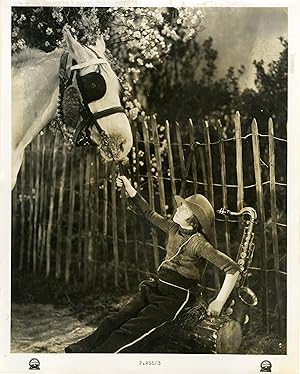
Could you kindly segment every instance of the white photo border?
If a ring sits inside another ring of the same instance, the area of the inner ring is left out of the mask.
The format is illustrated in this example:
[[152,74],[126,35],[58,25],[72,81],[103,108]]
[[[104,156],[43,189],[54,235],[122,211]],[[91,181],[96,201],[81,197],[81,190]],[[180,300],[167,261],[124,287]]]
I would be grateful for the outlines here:
[[[299,154],[300,124],[299,99],[300,75],[299,40],[300,30],[299,25],[300,5],[299,1],[277,1],[265,0],[253,2],[247,1],[169,1],[164,4],[160,1],[129,1],[123,0],[117,1],[105,0],[101,2],[95,1],[23,1],[12,2],[1,2],[1,37],[0,45],[1,83],[0,164],[0,235],[1,241],[0,278],[0,373],[28,373],[30,358],[37,357],[41,364],[40,373],[64,373],[81,374],[85,372],[90,374],[107,373],[129,374],[138,373],[164,373],[181,374],[186,372],[190,374],[203,373],[208,374],[212,373],[249,374],[260,372],[260,363],[265,359],[272,362],[272,373],[285,374],[293,374],[298,372],[299,350],[299,292],[298,288],[300,257],[300,226],[299,213],[300,201],[299,192],[300,158]],[[10,123],[11,119],[10,86],[10,18],[11,6],[39,6],[43,5],[54,6],[159,6],[242,7],[248,6],[267,7],[287,7],[289,20],[288,40],[289,44],[288,118],[288,264],[287,288],[288,294],[287,343],[287,355],[212,355],[180,354],[124,354],[120,355],[104,354],[48,354],[10,353],[10,288],[11,284],[10,275],[11,217],[10,166]],[[154,361],[156,365],[145,365],[145,361]]]

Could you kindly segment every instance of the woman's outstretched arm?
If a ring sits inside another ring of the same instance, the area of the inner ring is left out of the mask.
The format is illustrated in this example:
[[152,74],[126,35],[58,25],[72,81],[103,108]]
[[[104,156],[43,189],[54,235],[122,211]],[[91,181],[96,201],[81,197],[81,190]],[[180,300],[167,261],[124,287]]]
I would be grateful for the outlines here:
[[134,188],[131,184],[127,177],[123,176],[118,176],[116,182],[118,187],[122,187],[124,185],[126,191],[131,200],[135,206],[144,217],[153,225],[165,232],[167,232],[170,226],[171,221],[164,217],[159,214],[152,209],[151,208],[148,203]]

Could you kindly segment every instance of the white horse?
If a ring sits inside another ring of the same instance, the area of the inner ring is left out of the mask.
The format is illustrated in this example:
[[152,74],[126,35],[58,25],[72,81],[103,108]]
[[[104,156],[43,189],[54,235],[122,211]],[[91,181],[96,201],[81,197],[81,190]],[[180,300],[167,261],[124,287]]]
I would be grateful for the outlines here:
[[[56,115],[59,90],[59,75],[60,61],[63,50],[57,49],[49,53],[31,49],[27,49],[12,57],[12,188],[14,187],[23,157],[25,148],[33,139]],[[71,68],[82,77],[93,72],[99,72],[104,79],[105,92],[100,99],[87,103],[87,109],[93,117],[89,125],[90,137],[93,143],[99,146],[101,156],[108,161],[114,160],[121,161],[125,159],[132,146],[132,133],[128,119],[122,110],[113,111],[115,108],[122,109],[119,96],[120,89],[118,79],[105,56],[105,44],[102,38],[97,40],[96,46],[91,48],[83,46],[72,37],[69,31],[65,31],[64,36],[67,46],[67,51],[77,65]],[[106,147],[101,147],[103,140],[103,133],[106,138]],[[72,66],[68,66],[69,71]]]

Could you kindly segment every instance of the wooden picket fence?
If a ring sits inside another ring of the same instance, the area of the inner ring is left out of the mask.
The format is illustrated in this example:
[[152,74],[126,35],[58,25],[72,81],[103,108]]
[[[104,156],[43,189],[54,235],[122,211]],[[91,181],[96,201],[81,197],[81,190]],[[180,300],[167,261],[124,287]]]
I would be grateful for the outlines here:
[[[134,127],[134,145],[129,157],[129,164],[121,167],[114,163],[103,163],[95,149],[90,147],[69,150],[60,140],[59,135],[54,135],[45,129],[25,151],[25,159],[13,193],[12,230],[12,260],[13,272],[32,274],[43,279],[62,279],[69,287],[96,287],[100,290],[119,288],[129,291],[136,288],[137,282],[154,273],[164,255],[164,238],[158,230],[149,227],[142,218],[135,213],[130,200],[126,198],[123,192],[116,189],[115,179],[120,170],[126,174],[154,209],[163,215],[170,217],[174,209],[173,195],[178,194],[184,197],[194,193],[205,194],[216,210],[223,207],[237,212],[245,206],[251,206],[257,210],[258,222],[255,228],[256,251],[250,268],[249,286],[257,293],[259,300],[258,308],[262,316],[262,323],[268,332],[271,326],[270,318],[276,318],[281,334],[285,332],[286,300],[286,174],[279,174],[276,166],[279,161],[285,165],[287,140],[275,137],[273,122],[268,120],[268,134],[260,134],[255,118],[248,129],[241,125],[240,115],[236,112],[231,129],[232,137],[228,137],[229,130],[219,120],[213,127],[208,121],[195,125],[191,119],[187,124],[170,123],[158,124],[155,117],[137,122]],[[240,221],[216,215],[216,246],[235,259],[243,228]],[[207,268],[204,285],[210,293],[220,288],[221,276],[215,267]]]

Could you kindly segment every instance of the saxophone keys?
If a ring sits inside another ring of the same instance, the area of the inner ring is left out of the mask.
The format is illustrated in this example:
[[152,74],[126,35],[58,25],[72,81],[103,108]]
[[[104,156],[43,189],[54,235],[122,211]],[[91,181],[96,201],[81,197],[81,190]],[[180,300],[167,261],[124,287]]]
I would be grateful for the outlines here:
[[229,316],[233,314],[233,309],[229,307],[228,307],[226,311],[226,315]]
[[242,259],[246,257],[247,253],[246,255],[246,252],[242,252],[241,251],[240,256]]
[[244,321],[244,325],[245,325],[249,322],[250,318],[248,314],[246,314],[245,317]]

